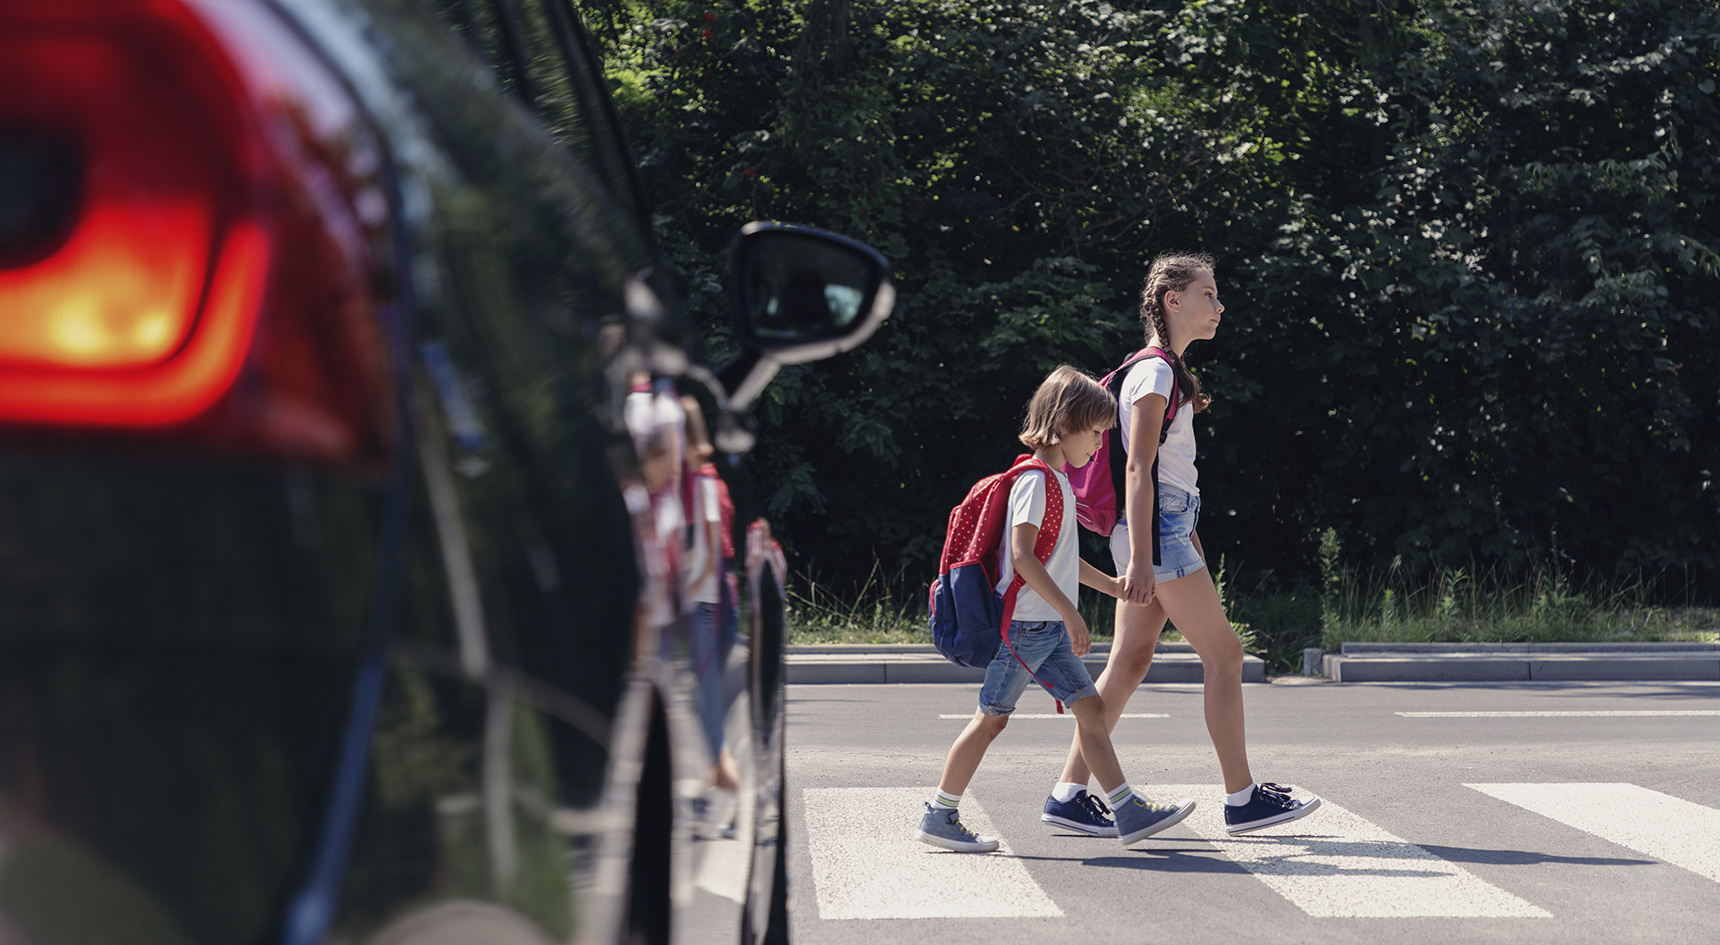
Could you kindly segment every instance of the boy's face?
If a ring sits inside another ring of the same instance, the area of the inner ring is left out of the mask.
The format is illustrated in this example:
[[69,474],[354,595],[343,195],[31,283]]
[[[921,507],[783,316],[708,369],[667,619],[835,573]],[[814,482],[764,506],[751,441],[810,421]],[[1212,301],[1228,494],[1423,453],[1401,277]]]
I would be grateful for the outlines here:
[[1065,461],[1072,468],[1081,468],[1086,466],[1102,445],[1106,427],[1094,427],[1065,435],[1062,442]]

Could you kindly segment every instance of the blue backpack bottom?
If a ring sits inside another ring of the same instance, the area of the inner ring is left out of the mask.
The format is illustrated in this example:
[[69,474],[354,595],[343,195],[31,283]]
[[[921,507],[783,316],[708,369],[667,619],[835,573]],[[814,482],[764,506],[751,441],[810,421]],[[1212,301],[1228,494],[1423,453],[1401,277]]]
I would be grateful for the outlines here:
[[978,562],[950,569],[947,574],[941,574],[932,588],[930,598],[930,626],[934,645],[945,658],[960,665],[984,669],[992,660],[1001,646],[1002,599]]

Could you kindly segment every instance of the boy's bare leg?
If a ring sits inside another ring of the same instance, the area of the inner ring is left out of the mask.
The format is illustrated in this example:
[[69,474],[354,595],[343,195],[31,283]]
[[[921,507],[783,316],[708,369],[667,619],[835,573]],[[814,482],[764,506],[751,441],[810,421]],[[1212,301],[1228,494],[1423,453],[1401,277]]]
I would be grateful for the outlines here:
[[[1104,701],[1107,734],[1114,730],[1130,698],[1149,670],[1157,642],[1166,622],[1163,606],[1156,599],[1148,605],[1136,605],[1120,600],[1116,602],[1115,635],[1111,652],[1096,685]],[[1092,772],[1083,759],[1079,729],[1072,741],[1061,781],[1074,784],[1087,784]]]
[[1244,709],[1241,679],[1245,651],[1225,615],[1208,569],[1204,568],[1186,576],[1157,584],[1157,600],[1198,654],[1203,664],[1205,721],[1220,764],[1226,791],[1233,794],[1253,784],[1246,749]]
[[1079,699],[1068,707],[1076,718],[1078,740],[1082,754],[1086,758],[1101,788],[1108,794],[1126,781],[1106,730],[1106,701],[1102,695]]
[[958,737],[948,753],[939,785],[940,790],[953,795],[963,794],[990,745],[1007,724],[1009,716],[992,716],[976,709],[975,714]]

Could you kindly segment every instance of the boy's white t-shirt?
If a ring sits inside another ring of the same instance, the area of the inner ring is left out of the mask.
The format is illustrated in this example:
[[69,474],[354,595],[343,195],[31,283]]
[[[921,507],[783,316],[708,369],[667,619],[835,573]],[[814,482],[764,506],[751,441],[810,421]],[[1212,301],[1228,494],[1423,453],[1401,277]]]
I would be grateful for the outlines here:
[[[1194,496],[1199,496],[1195,463],[1196,447],[1192,420],[1194,411],[1189,403],[1179,405],[1164,443],[1160,446],[1158,454],[1160,483]],[[1130,436],[1133,406],[1150,393],[1166,397],[1167,405],[1175,387],[1174,370],[1164,358],[1153,357],[1142,360],[1131,367],[1122,386],[1119,406],[1122,440],[1125,451],[1133,452]]]
[[[999,543],[1000,581],[996,590],[1001,594],[1007,590],[1014,577],[1011,553],[1012,532],[1015,526],[1024,523],[1042,527],[1046,509],[1045,474],[1033,469],[1018,476],[1011,490],[1007,527]],[[1079,563],[1075,498],[1068,478],[1060,470],[1055,473],[1063,495],[1063,521],[1057,542],[1045,567],[1055,584],[1072,603],[1078,600],[1079,582]],[[1019,592],[1012,619],[1026,621],[1059,621],[1064,618],[1030,586],[1024,585]]]
[[[713,556],[707,534],[721,527],[721,508],[716,480],[700,474],[694,482],[694,521],[697,525],[692,530],[692,544],[682,559],[682,572],[688,580],[698,577]],[[697,584],[689,584],[686,590],[685,607],[690,611],[696,603],[720,603],[719,568],[713,564],[709,573]]]

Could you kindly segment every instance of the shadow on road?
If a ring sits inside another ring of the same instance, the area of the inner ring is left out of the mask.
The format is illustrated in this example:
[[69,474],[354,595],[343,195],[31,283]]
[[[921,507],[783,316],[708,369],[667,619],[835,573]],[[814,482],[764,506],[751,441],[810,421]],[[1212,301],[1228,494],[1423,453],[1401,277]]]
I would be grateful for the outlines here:
[[1178,849],[1174,848],[1129,849],[1125,855],[1096,857],[1082,860],[1083,865],[1172,873],[1238,874],[1247,875],[1249,870],[1209,848]]
[[1421,848],[1438,857],[1452,862],[1506,865],[1529,865],[1554,863],[1596,866],[1633,866],[1654,865],[1659,861],[1627,858],[1560,856],[1528,851],[1501,849],[1481,849],[1418,844]]

